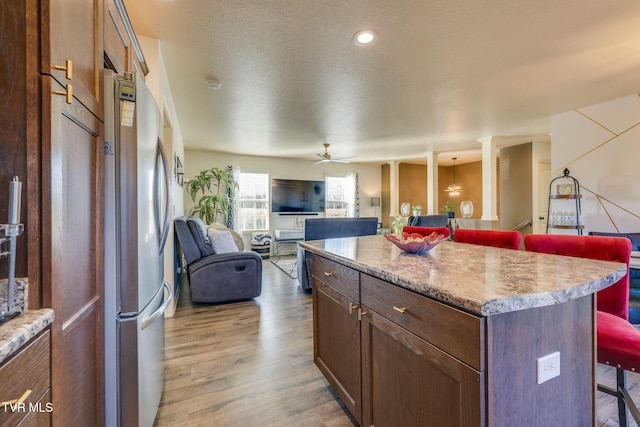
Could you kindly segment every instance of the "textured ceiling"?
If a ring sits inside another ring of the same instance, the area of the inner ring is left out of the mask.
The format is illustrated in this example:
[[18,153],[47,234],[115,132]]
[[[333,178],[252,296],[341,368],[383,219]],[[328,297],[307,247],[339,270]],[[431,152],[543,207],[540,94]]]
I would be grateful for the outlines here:
[[[640,85],[640,1],[599,1],[515,0],[511,1],[411,0],[124,0],[137,34],[159,39],[185,146],[229,153],[315,159],[325,141],[331,144],[329,151],[333,156],[358,156],[354,161],[383,162],[389,160],[423,159],[426,151],[437,151],[443,161],[455,155],[463,161],[479,153],[479,138],[494,136],[508,144],[549,139],[549,116],[638,92]],[[359,47],[351,43],[352,34],[362,29],[375,29],[380,36],[374,45]],[[216,77],[223,85],[219,90],[209,90],[205,81]]]

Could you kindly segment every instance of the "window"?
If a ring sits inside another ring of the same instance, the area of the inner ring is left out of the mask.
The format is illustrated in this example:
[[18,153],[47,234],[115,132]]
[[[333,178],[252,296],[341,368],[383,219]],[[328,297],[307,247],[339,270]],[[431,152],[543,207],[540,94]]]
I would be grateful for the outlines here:
[[240,172],[238,182],[239,186],[238,191],[238,197],[241,231],[262,230],[269,230],[269,177],[268,173],[255,173]]
[[325,217],[355,217],[355,180],[353,176],[345,177],[326,177],[326,190]]

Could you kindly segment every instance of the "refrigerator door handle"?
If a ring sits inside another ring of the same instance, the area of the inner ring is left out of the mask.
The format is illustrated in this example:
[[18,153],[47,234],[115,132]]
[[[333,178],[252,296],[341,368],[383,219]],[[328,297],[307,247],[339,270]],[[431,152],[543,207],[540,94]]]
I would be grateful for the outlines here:
[[170,285],[167,281],[163,281],[163,286],[167,289],[168,293],[168,297],[158,309],[147,317],[141,320],[141,329],[143,330],[153,323],[156,319],[162,316],[168,307],[171,302],[173,298],[173,291]]
[[165,183],[166,195],[164,202],[164,217],[159,244],[159,253],[162,253],[168,237],[169,227],[170,227],[171,213],[170,189],[172,184],[171,181],[170,173],[167,161],[167,157],[160,139],[158,139],[158,152],[161,159],[162,167],[162,171]]

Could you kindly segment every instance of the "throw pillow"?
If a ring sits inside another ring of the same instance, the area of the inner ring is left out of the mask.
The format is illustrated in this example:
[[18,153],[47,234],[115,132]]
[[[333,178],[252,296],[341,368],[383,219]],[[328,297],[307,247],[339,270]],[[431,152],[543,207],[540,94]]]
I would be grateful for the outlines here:
[[208,228],[208,236],[211,244],[216,254],[235,252],[239,251],[237,246],[230,231],[225,231]]

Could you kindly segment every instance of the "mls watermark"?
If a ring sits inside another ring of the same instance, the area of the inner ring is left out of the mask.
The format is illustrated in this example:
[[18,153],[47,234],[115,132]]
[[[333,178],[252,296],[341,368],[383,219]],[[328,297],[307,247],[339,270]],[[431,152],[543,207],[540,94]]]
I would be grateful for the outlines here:
[[43,402],[28,403],[22,402],[4,402],[2,409],[6,412],[20,412],[24,413],[29,412],[42,412],[49,413],[53,412],[53,404],[50,402],[43,403]]

